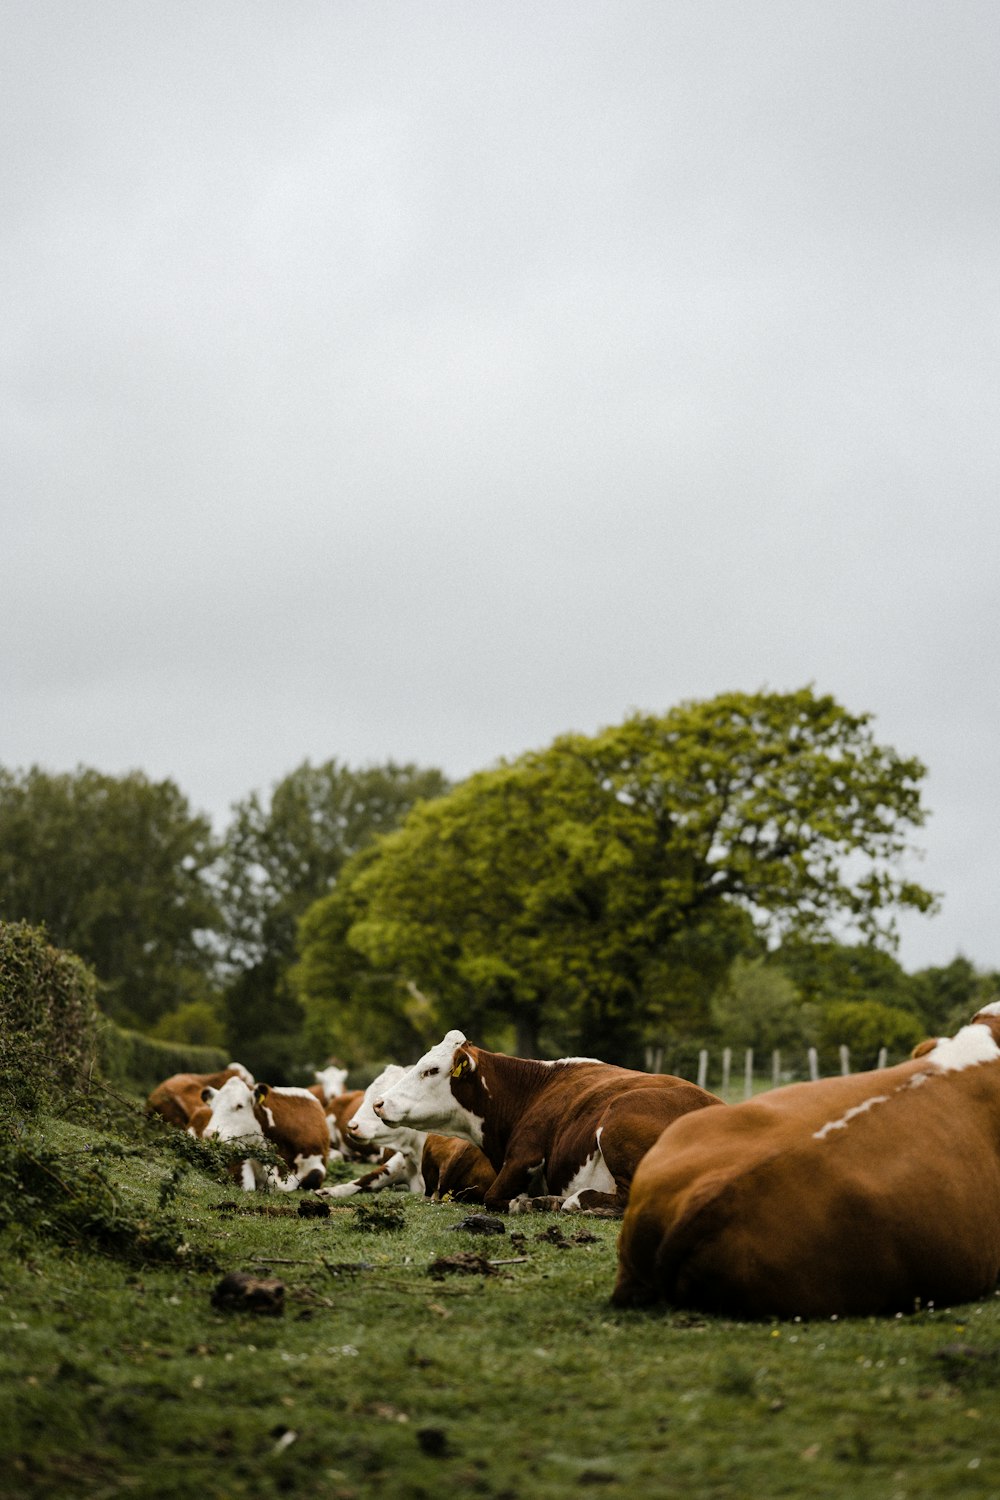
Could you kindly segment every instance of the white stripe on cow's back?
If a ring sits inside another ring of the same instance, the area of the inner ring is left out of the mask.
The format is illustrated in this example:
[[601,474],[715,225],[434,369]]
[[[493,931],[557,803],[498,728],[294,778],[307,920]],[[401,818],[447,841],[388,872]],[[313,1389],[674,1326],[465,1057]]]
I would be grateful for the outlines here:
[[983,1015],[1000,1016],[1000,1000],[982,1006],[977,1014]]
[[296,1086],[273,1086],[270,1091],[282,1097],[302,1097],[307,1098],[319,1104],[319,1102],[315,1095],[308,1089]]
[[820,1130],[813,1132],[813,1139],[824,1140],[828,1134],[835,1130],[845,1129],[851,1120],[866,1113],[876,1105],[888,1102],[890,1095],[875,1095],[846,1111],[844,1115],[838,1119],[827,1122]]
[[845,1129],[851,1120],[866,1113],[876,1105],[886,1103],[896,1094],[923,1084],[932,1079],[935,1075],[963,1071],[968,1068],[1000,1059],[1000,1051],[989,1028],[975,1023],[962,1028],[954,1037],[938,1039],[936,1046],[921,1059],[925,1065],[933,1065],[934,1071],[928,1071],[926,1067],[915,1074],[889,1094],[875,1095],[846,1111],[842,1117],[828,1122],[812,1135],[814,1139],[822,1140],[835,1130]]

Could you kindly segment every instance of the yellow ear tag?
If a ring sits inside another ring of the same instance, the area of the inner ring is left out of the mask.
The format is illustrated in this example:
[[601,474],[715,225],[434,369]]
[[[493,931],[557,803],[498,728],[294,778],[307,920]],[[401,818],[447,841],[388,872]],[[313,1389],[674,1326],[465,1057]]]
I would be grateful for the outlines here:
[[463,1056],[456,1062],[451,1071],[451,1076],[458,1079],[468,1067],[468,1059]]

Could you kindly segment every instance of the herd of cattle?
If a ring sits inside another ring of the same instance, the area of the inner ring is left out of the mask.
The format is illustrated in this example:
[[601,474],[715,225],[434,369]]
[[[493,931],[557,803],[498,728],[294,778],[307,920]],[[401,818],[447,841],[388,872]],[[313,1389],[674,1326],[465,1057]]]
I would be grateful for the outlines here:
[[[895,1313],[974,1299],[993,1292],[1000,1270],[1000,1004],[986,1006],[953,1037],[922,1042],[908,1061],[888,1069],[786,1086],[732,1106],[681,1078],[631,1071],[585,1057],[538,1062],[486,1051],[453,1030],[412,1067],[389,1066],[366,1090],[346,1090],[346,1069],[328,1066],[308,1089],[258,1084],[238,1062],[213,1076],[177,1075],[158,1086],[147,1100],[149,1111],[204,1138],[267,1140],[285,1170],[255,1160],[251,1140],[238,1170],[243,1188],[310,1189],[335,1199],[397,1186],[434,1198],[481,1203],[492,1211],[518,1212],[531,1207],[623,1214],[613,1303],[633,1307],[658,1301],[736,1316],[812,1317]],[[366,1168],[356,1179],[325,1186],[327,1162],[356,1160]]]

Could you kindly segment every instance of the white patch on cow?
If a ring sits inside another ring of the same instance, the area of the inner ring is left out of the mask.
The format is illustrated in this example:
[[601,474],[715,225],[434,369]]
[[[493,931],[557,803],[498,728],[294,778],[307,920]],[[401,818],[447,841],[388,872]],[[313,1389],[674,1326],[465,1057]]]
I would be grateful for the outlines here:
[[234,1070],[239,1077],[252,1089],[255,1085],[255,1079],[248,1069],[243,1065],[236,1061],[232,1061],[226,1065],[228,1070]]
[[255,1164],[250,1160],[246,1160],[241,1164],[240,1173],[240,1179],[243,1190],[250,1192],[255,1191],[257,1185],[256,1181]]
[[575,1056],[556,1059],[553,1065],[564,1064],[595,1063],[601,1063],[601,1060],[591,1057]]
[[390,1134],[389,1128],[375,1112],[374,1103],[411,1070],[399,1065],[389,1064],[366,1089],[362,1100],[355,1113],[347,1123],[347,1130],[354,1140],[367,1143],[383,1139]]
[[866,1113],[875,1106],[889,1101],[891,1095],[873,1095],[858,1105],[848,1109],[842,1117],[828,1122],[818,1131],[813,1132],[813,1138],[819,1140],[826,1139],[827,1135],[836,1130],[846,1129],[851,1120]]
[[976,1024],[971,1024],[962,1028],[954,1037],[940,1040],[932,1051],[927,1054],[924,1061],[932,1063],[942,1072],[955,1072],[1000,1058],[1000,1051],[988,1027]]
[[273,1088],[273,1092],[281,1096],[301,1097],[310,1099],[317,1103],[319,1102],[309,1089],[296,1086],[279,1086]]
[[304,1155],[300,1154],[295,1157],[295,1166],[294,1177],[288,1180],[296,1186],[315,1172],[319,1172],[321,1179],[326,1175],[326,1160],[322,1155],[316,1154]]
[[981,1015],[1000,1016],[1000,1000],[986,1004],[981,1007],[977,1013]]
[[579,1195],[585,1191],[593,1191],[615,1194],[617,1190],[617,1185],[605,1162],[601,1148],[602,1127],[597,1130],[595,1151],[574,1174],[566,1189],[566,1195],[562,1206],[564,1210],[576,1210],[580,1208]]
[[460,1105],[451,1090],[451,1074],[456,1050],[467,1039],[461,1031],[453,1030],[413,1066],[406,1075],[374,1102],[375,1111],[384,1124],[392,1128],[403,1126],[420,1131],[432,1131],[460,1137],[481,1146],[483,1139],[483,1119]]

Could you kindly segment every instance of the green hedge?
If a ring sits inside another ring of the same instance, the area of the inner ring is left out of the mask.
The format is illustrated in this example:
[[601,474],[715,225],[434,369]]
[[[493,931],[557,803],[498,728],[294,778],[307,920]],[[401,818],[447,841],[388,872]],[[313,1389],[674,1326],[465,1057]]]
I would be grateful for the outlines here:
[[77,956],[53,948],[43,931],[24,922],[0,923],[0,1104],[29,1111],[67,1088],[80,1087],[94,1066],[98,1031],[97,979]]
[[189,1044],[160,1041],[138,1032],[120,1028],[106,1020],[101,1023],[98,1039],[98,1056],[101,1073],[110,1082],[120,1087],[147,1094],[163,1079],[182,1072],[211,1073],[224,1069],[230,1059],[227,1053],[220,1049]]

